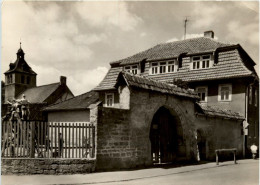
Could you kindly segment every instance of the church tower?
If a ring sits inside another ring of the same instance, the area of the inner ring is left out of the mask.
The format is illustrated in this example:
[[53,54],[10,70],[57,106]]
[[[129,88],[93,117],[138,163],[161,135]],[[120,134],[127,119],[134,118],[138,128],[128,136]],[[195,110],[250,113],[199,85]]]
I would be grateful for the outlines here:
[[25,53],[24,52],[21,47],[21,43],[20,42],[20,47],[18,51],[17,52],[17,58],[15,62],[9,64],[9,70],[4,73],[5,75],[5,103],[8,99],[10,101],[18,95],[28,88],[32,87],[36,87],[36,77],[37,75],[31,68],[27,63],[24,58]]

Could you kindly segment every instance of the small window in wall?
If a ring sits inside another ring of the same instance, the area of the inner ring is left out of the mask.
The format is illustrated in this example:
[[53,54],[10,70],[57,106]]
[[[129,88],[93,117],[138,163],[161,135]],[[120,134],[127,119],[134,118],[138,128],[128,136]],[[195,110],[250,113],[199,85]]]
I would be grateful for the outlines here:
[[254,100],[254,104],[257,108],[258,102],[258,91],[259,90],[255,89],[255,95]]
[[198,95],[200,98],[200,102],[207,102],[208,90],[209,89],[205,86],[201,87],[197,87],[196,90],[198,94]]
[[114,105],[114,93],[106,93],[105,96],[105,107],[113,107]]
[[219,88],[218,101],[231,101],[232,99],[232,85],[230,84],[222,84],[224,85],[219,85]]
[[23,74],[21,77],[21,83],[25,84],[23,83],[25,83],[25,78]]
[[253,91],[252,90],[252,86],[250,84],[249,89],[249,101],[248,99],[250,106],[252,103],[252,95]]

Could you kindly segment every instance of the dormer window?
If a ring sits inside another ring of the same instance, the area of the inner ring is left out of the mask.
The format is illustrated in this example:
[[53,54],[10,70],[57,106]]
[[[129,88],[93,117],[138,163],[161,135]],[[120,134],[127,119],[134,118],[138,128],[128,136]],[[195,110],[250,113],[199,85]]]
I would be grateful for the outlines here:
[[173,61],[159,62],[152,62],[151,65],[150,70],[150,74],[158,74],[169,73],[176,72],[178,68],[177,60],[171,60]]
[[166,62],[160,62],[160,73],[166,73]]
[[137,74],[138,74],[138,65],[133,65],[129,66],[125,66],[124,69],[125,71],[130,73]]
[[192,68],[193,70],[197,69],[201,69],[210,68],[211,66],[211,55],[204,55],[200,56],[196,56],[192,57]]
[[158,72],[158,63],[152,63],[152,68],[151,66],[152,74],[157,74]]

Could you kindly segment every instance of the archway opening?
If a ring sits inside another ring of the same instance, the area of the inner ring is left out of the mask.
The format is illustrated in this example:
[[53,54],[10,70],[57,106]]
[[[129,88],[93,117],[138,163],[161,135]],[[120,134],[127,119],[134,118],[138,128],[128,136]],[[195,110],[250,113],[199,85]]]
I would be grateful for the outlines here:
[[177,160],[181,157],[185,156],[186,151],[185,146],[183,142],[183,133],[181,125],[180,120],[178,116],[174,116],[170,111],[170,110],[164,107],[162,107],[158,109],[158,110],[154,115],[152,121],[150,129],[151,154],[152,159],[154,164],[159,163],[171,163]]

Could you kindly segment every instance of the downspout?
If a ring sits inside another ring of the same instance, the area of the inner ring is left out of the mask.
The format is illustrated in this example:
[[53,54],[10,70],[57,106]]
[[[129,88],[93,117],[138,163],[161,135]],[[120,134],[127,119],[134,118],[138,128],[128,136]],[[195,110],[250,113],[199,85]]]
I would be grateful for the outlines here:
[[[248,121],[248,90],[249,86],[246,87],[245,100],[245,119],[247,123]],[[245,147],[246,143],[246,136],[244,131],[243,136],[243,158],[245,158],[245,154],[246,146]],[[245,129],[243,124],[243,130],[247,129],[246,128]]]

